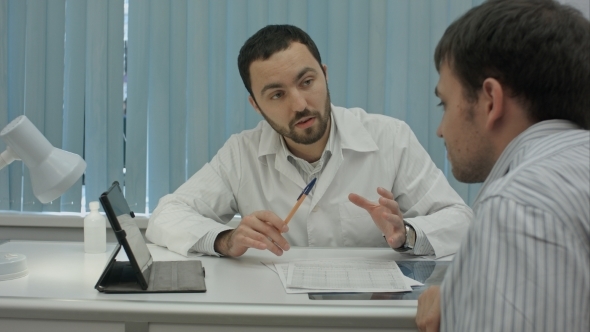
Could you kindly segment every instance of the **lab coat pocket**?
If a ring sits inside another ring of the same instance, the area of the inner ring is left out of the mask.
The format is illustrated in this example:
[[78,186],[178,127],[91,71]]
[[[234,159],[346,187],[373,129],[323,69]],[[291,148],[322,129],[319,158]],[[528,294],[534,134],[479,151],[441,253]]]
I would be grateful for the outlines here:
[[367,211],[350,202],[339,203],[339,210],[343,241],[345,246],[350,247],[385,247],[387,244],[381,232],[375,224]]

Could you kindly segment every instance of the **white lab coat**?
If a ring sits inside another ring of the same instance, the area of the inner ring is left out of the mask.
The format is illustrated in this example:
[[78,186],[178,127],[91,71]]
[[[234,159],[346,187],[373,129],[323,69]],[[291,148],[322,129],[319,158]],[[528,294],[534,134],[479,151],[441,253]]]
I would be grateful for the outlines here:
[[[356,193],[374,201],[378,199],[377,187],[381,186],[392,191],[406,221],[423,231],[438,257],[456,252],[472,218],[471,210],[450,186],[441,171],[436,167],[407,124],[394,118],[376,114],[369,114],[358,108],[348,109],[332,106],[336,132],[339,136],[329,161],[322,172],[311,195],[304,201],[289,224],[289,232],[284,234],[291,246],[352,247],[384,247],[388,245],[368,213],[348,200],[348,193]],[[294,166],[288,161],[279,136],[266,121],[261,121],[256,128],[232,135],[214,158],[173,193],[163,197],[150,218],[146,236],[152,242],[184,255],[208,232],[216,234],[230,228],[224,225],[237,213],[244,216],[259,210],[270,210],[282,218],[286,217],[306,184]],[[204,253],[215,254],[212,242]]]

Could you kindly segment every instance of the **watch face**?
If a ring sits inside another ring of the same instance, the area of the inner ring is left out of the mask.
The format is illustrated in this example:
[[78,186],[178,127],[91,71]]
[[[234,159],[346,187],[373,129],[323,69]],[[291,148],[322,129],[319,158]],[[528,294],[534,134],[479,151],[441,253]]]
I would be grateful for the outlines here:
[[[414,248],[416,240],[416,233],[413,227],[404,220],[404,222],[406,233],[406,238],[404,244],[398,248],[393,248],[395,251],[400,252],[404,252],[412,250]],[[385,234],[383,237],[385,238]]]
[[416,233],[412,226],[408,224],[406,224],[406,241],[404,245],[404,246],[409,248],[412,249],[414,248],[416,240]]
[[411,231],[411,235],[408,236],[408,246],[411,246],[409,247],[414,248],[416,240],[416,235],[414,231]]

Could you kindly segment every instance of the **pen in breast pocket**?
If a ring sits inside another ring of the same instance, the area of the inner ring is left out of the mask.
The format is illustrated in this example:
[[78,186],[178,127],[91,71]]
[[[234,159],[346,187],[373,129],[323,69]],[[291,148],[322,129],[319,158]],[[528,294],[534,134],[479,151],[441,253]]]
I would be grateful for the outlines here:
[[315,184],[317,178],[313,178],[309,184],[304,188],[302,192],[298,198],[296,203],[294,207],[291,210],[289,214],[284,221],[285,225],[288,224],[299,207],[305,199],[312,189]]

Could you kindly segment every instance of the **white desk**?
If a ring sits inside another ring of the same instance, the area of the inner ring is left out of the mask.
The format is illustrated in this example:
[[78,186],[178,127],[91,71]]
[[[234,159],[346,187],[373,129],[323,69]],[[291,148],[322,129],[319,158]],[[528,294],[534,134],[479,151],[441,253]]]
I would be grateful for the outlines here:
[[[259,262],[268,260],[283,261],[337,257],[361,257],[383,259],[401,259],[401,255],[389,249],[293,248],[279,258],[266,251],[249,250],[242,258],[190,257],[201,260],[206,270],[207,293],[171,294],[104,294],[96,291],[94,287],[115,244],[109,244],[105,254],[84,254],[82,242],[67,242],[10,241],[0,245],[0,251],[26,254],[30,275],[19,279],[0,282],[0,331],[127,331],[274,331],[415,331],[415,317],[417,301],[375,300],[309,300],[307,294],[286,294],[278,276]],[[154,260],[183,260],[187,258],[154,245],[149,245]]]

